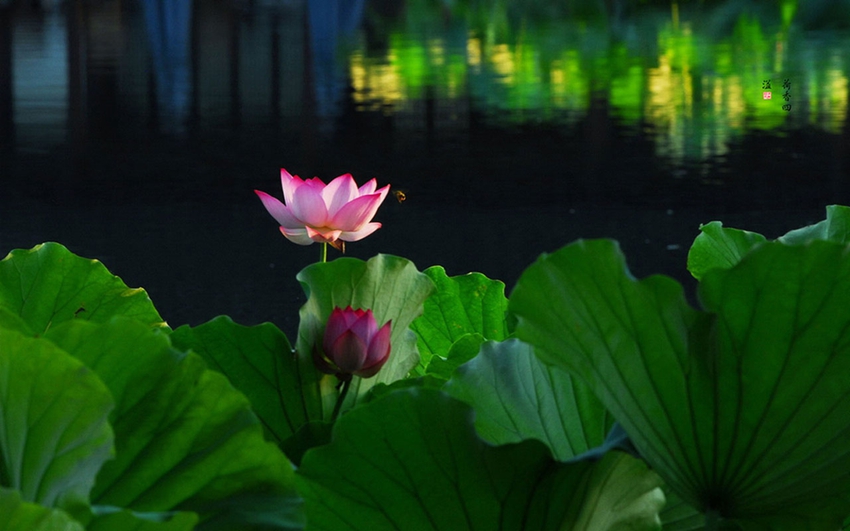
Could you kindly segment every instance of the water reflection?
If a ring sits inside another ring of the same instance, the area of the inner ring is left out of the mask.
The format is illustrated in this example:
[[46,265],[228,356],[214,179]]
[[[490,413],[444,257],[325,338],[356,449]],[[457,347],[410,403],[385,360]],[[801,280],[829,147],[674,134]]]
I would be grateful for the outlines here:
[[[4,8],[0,26],[0,123],[6,144],[17,127],[24,143],[37,126],[41,135],[67,128],[81,138],[99,110],[112,117],[130,109],[149,116],[165,131],[179,132],[192,115],[200,125],[262,123],[288,116],[308,118],[330,137],[348,100],[359,110],[417,114],[421,103],[438,100],[446,107],[479,113],[492,123],[511,125],[548,122],[570,127],[591,112],[591,102],[602,100],[618,123],[638,134],[651,130],[657,154],[677,162],[725,155],[730,142],[750,130],[778,132],[810,126],[838,135],[847,122],[850,36],[845,32],[809,34],[794,25],[808,15],[789,1],[751,13],[733,2],[707,13],[692,5],[637,10],[624,2],[611,2],[611,18],[592,10],[546,18],[530,8],[515,21],[503,7],[485,8],[462,2],[448,5],[411,1],[401,10],[388,8],[381,2],[314,0],[304,3],[263,3],[249,12],[220,2],[181,0],[140,0],[141,17],[134,16],[134,4],[89,4],[81,0],[68,3],[65,18],[54,12],[34,16]],[[761,85],[767,80],[791,85],[766,99]],[[125,38],[138,33],[144,27],[145,40]]]
[[[847,32],[835,33],[825,40],[794,28],[792,12],[783,9],[783,19],[773,20],[769,13],[762,18],[743,11],[734,16],[735,3],[705,15],[673,5],[669,14],[651,10],[632,17],[627,27],[618,28],[624,39],[610,39],[609,26],[590,26],[568,18],[544,21],[525,20],[503,35],[493,33],[502,26],[488,22],[480,30],[471,15],[467,41],[459,43],[431,35],[418,36],[411,24],[396,24],[386,50],[370,51],[362,48],[352,55],[351,70],[356,92],[352,97],[401,108],[420,95],[423,83],[435,84],[437,93],[451,97],[465,84],[476,106],[495,122],[517,124],[544,121],[574,123],[589,112],[590,102],[601,94],[610,104],[611,113],[629,128],[652,127],[658,155],[678,161],[706,158],[726,154],[730,140],[752,129],[778,132],[812,125],[838,135],[847,120],[850,41]],[[762,83],[768,79],[778,85],[772,99],[765,99]],[[779,86],[787,81],[791,89]]]
[[12,145],[14,137],[13,104],[12,75],[13,70],[12,59],[12,19],[11,14],[4,0],[0,5],[0,151]]
[[325,133],[329,133],[335,118],[341,114],[342,106],[349,84],[346,65],[346,57],[338,55],[342,46],[361,25],[363,16],[364,0],[311,0],[307,5],[309,26],[313,93],[316,104],[316,115]]
[[19,12],[13,6],[4,8],[6,21],[2,30],[8,45],[8,52],[3,62],[12,73],[0,82],[7,99],[11,93],[12,107],[11,113],[16,144],[24,146],[28,149],[44,149],[45,146],[65,141],[68,106],[68,46],[65,20],[58,11],[31,11]]
[[151,54],[156,86],[156,115],[161,120],[164,131],[183,132],[189,111],[191,85],[190,68],[190,37],[192,6],[192,0],[141,0],[147,32],[149,49]]

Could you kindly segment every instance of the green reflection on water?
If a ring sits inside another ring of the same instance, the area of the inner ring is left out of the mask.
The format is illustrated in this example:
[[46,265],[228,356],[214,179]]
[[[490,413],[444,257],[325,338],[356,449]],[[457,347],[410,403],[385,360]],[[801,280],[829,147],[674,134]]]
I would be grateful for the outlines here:
[[492,122],[510,125],[545,121],[568,126],[585,117],[594,101],[607,101],[609,113],[626,128],[648,127],[653,132],[658,154],[676,159],[710,157],[724,154],[730,140],[754,129],[781,134],[784,130],[812,126],[837,134],[847,121],[850,68],[850,32],[845,30],[811,31],[797,26],[798,2],[785,0],[735,11],[740,2],[728,2],[711,9],[692,5],[632,6],[628,14],[605,16],[602,4],[579,15],[564,7],[547,9],[539,3],[522,11],[510,2],[440,4],[420,0],[408,2],[408,15],[390,19],[372,18],[388,37],[385,48],[368,49],[364,40],[350,56],[349,68],[355,91],[353,97],[360,108],[399,112],[418,108],[415,102],[435,97],[478,112]]

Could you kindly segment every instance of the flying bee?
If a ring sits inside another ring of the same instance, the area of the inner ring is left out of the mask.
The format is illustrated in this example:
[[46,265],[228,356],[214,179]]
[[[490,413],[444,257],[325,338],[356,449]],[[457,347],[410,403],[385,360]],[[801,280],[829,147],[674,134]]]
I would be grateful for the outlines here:
[[393,193],[399,203],[400,204],[404,202],[407,198],[406,194],[403,191],[399,190],[394,190]]

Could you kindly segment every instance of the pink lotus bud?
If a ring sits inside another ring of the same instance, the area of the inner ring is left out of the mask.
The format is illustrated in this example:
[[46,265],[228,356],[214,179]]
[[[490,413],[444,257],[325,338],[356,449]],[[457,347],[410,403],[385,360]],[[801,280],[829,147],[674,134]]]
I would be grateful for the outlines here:
[[308,245],[314,242],[326,242],[339,248],[345,240],[349,242],[361,240],[381,227],[380,223],[371,221],[388,193],[390,185],[377,189],[376,180],[372,179],[359,188],[350,174],[341,175],[327,184],[316,177],[304,180],[281,169],[281,181],[284,203],[262,191],[254,190],[269,213],[280,224],[280,230],[287,239],[301,245]]
[[379,330],[371,310],[353,309],[349,306],[344,309],[334,308],[328,320],[322,345],[323,355],[317,351],[315,357],[318,368],[323,372],[336,375],[342,379],[350,378],[352,374],[364,378],[370,378],[379,371],[389,358],[390,350],[391,321],[386,322]]

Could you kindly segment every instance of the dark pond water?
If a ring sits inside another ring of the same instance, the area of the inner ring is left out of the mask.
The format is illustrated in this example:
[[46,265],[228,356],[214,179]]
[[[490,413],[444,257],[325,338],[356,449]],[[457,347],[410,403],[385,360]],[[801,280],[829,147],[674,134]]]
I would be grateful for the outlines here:
[[292,338],[303,296],[294,274],[319,257],[319,246],[299,247],[283,239],[253,193],[255,187],[279,195],[278,169],[328,179],[350,171],[360,183],[373,177],[407,193],[404,204],[389,199],[375,217],[385,225],[372,236],[349,246],[348,255],[365,259],[379,252],[409,257],[420,269],[442,263],[451,275],[479,271],[512,287],[525,265],[577,238],[611,237],[620,240],[634,274],[669,273],[693,288],[685,269],[686,252],[701,223],[717,219],[775,237],[790,229],[822,219],[826,205],[850,200],[850,1],[645,3],[631,2],[322,1],[114,0],[33,3],[0,0],[0,252],[56,240],[83,256],[100,259],[131,286],[144,286],[170,325],[198,324],[224,312],[245,325],[272,320]]

